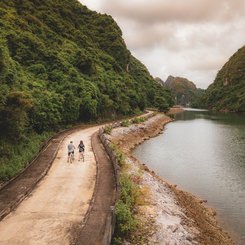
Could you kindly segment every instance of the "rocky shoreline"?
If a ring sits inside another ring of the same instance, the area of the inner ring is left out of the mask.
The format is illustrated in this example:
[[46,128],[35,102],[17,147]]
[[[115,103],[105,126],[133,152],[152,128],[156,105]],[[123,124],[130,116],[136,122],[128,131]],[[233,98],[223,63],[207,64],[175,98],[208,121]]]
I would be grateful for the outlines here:
[[230,237],[219,225],[215,216],[215,211],[205,205],[205,201],[201,200],[190,193],[182,190],[162,179],[158,176],[145,165],[132,156],[132,151],[137,145],[150,138],[162,133],[164,125],[172,121],[171,119],[163,114],[157,114],[143,123],[131,125],[128,127],[121,127],[113,129],[111,133],[108,137],[113,143],[117,144],[127,157],[128,168],[127,171],[132,176],[140,176],[137,181],[144,195],[144,200],[141,205],[137,205],[136,215],[140,221],[139,229],[131,235],[128,242],[131,244],[207,244],[213,245],[220,244],[229,245],[234,243]]

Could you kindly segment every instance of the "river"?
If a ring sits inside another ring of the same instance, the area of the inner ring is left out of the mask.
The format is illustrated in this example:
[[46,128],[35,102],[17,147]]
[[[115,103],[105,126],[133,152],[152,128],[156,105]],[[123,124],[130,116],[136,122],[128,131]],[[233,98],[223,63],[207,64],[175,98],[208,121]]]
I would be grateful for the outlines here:
[[220,113],[186,108],[184,112],[175,115],[175,121],[166,125],[164,133],[145,142],[135,149],[134,154],[138,159],[145,163],[160,176],[172,183],[176,184],[183,189],[192,193],[199,197],[208,201],[208,205],[214,208],[217,212],[217,216],[220,223],[223,228],[228,231],[238,244],[245,244],[245,115],[230,113]]

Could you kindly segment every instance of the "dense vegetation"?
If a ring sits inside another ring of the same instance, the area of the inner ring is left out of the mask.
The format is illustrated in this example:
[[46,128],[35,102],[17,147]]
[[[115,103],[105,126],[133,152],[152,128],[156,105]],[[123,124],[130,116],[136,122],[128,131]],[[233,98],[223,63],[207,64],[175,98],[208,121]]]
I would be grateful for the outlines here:
[[244,46],[236,52],[222,68],[218,73],[214,82],[214,83],[209,86],[206,92],[205,97],[205,101],[208,108],[219,110],[237,111],[244,112],[245,110],[245,46]]
[[[171,95],[153,79],[144,65],[131,55],[124,42],[120,28],[110,16],[92,12],[75,0],[1,0],[0,5],[0,132],[1,136],[0,145],[0,166],[4,166],[4,173],[0,173],[0,178],[10,178],[13,170],[6,168],[13,154],[11,148],[13,144],[18,148],[14,154],[22,154],[21,148],[28,149],[32,143],[32,138],[36,139],[38,135],[80,122],[96,120],[103,118],[113,118],[119,115],[127,115],[136,113],[143,110],[146,106],[156,107],[162,111],[167,109],[172,103]],[[23,162],[28,161],[27,157]]]
[[202,98],[204,91],[204,90],[197,88],[195,84],[187,79],[186,78],[169,76],[165,82],[161,81],[158,78],[157,81],[161,82],[165,87],[171,91],[172,95],[174,98],[175,104],[185,106],[197,107],[198,108],[203,107],[201,98]]

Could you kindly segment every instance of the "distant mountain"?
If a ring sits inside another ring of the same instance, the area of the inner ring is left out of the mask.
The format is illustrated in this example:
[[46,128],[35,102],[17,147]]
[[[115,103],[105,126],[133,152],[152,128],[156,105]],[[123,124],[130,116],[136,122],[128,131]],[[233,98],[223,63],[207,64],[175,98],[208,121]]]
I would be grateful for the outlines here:
[[175,104],[186,106],[199,107],[201,106],[200,101],[202,95],[204,91],[205,90],[199,89],[198,89],[194,83],[185,78],[179,77],[174,77],[170,75],[167,79],[164,84],[165,87],[170,90],[174,98]]
[[230,111],[245,111],[245,46],[241,47],[235,54],[231,56],[228,62],[224,64],[224,65],[217,75],[214,82],[209,86],[205,94],[205,102],[208,108],[219,110]]

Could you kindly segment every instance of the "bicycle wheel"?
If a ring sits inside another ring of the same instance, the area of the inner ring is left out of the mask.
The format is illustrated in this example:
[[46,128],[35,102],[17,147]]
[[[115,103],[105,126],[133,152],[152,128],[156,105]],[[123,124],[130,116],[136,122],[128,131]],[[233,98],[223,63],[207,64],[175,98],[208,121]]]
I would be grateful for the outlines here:
[[74,154],[72,153],[71,153],[69,158],[69,162],[72,163],[74,158]]

